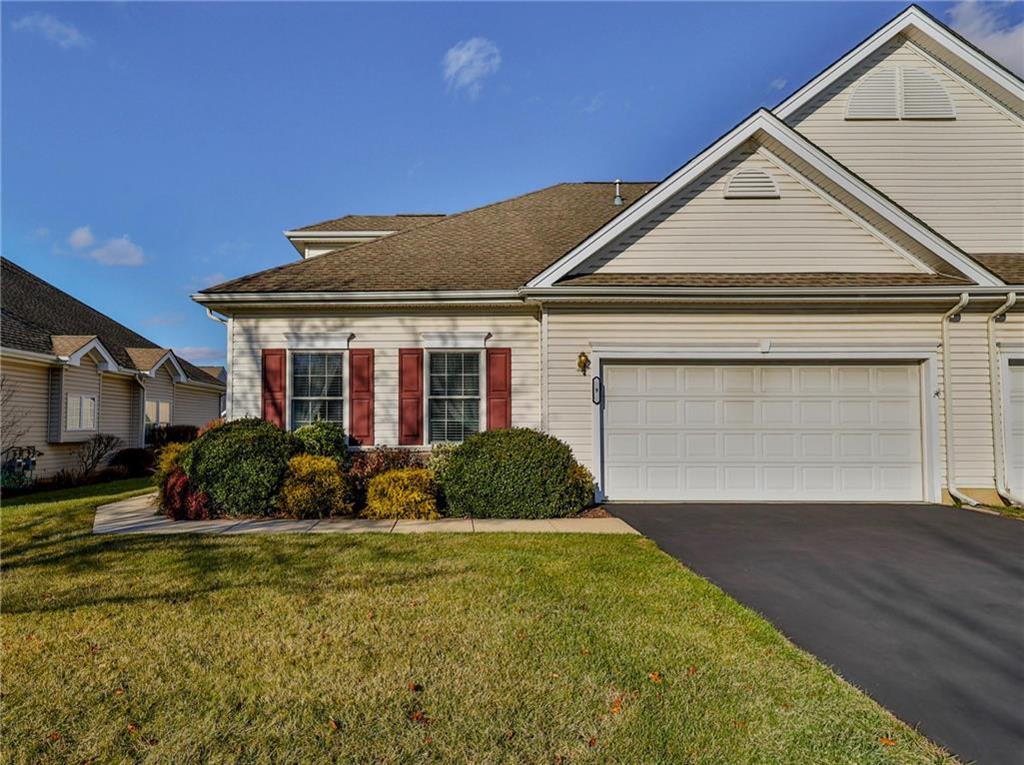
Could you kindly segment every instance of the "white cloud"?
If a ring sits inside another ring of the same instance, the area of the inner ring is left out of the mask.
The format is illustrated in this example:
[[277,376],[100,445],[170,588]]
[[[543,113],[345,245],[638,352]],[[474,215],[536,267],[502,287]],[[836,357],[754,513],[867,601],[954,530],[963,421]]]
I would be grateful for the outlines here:
[[784,89],[789,81],[783,78],[776,78],[769,83],[769,86],[771,89],[780,91]]
[[11,26],[13,30],[26,30],[37,34],[52,43],[65,50],[75,48],[85,48],[92,44],[92,40],[86,36],[76,27],[70,23],[62,22],[51,14],[33,13],[14,21]]
[[1005,66],[1019,75],[1024,75],[1024,20],[1013,23],[1005,17],[1004,11],[1012,6],[1012,3],[985,3],[974,0],[965,0],[955,4],[947,11],[951,27]]
[[470,98],[476,98],[480,93],[484,79],[498,70],[502,61],[499,49],[495,43],[483,37],[475,37],[457,43],[445,53],[442,63],[444,79],[450,89],[465,91]]
[[110,239],[103,245],[91,251],[88,256],[104,265],[113,266],[119,265],[132,266],[140,265],[144,262],[143,250],[126,236]]
[[91,246],[96,241],[90,227],[87,225],[76,228],[72,231],[67,240],[69,245],[75,249],[82,249]]
[[583,106],[583,112],[587,114],[595,114],[603,108],[605,103],[605,94],[602,92],[593,96],[588,103]]
[[225,350],[221,348],[202,346],[191,346],[172,349],[178,356],[194,363],[211,362],[223,361],[225,357]]

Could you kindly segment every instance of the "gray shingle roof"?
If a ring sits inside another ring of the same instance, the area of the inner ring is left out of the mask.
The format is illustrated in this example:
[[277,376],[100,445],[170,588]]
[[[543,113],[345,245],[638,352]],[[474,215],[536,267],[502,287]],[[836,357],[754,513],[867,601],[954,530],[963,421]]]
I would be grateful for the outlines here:
[[[500,290],[520,287],[626,208],[614,205],[615,183],[564,183],[444,218],[394,235],[246,276],[203,290],[207,294],[246,292],[319,292],[441,290]],[[656,185],[652,183],[623,183],[622,194],[627,207]]]
[[[146,338],[57,288],[7,259],[0,258],[2,268],[0,282],[0,343],[3,347],[51,355],[55,352],[54,337],[62,338],[56,342],[65,351],[70,343],[68,337],[98,337],[120,366],[137,369],[127,349],[146,349],[151,353],[167,351]],[[179,357],[178,359],[189,378],[202,383],[222,385],[220,381],[196,366]]]

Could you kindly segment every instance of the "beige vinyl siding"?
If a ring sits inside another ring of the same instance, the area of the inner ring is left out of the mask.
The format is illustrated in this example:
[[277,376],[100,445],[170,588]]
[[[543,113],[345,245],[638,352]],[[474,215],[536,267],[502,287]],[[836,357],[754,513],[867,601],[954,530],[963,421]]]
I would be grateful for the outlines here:
[[[1024,252],[1024,127],[1020,121],[982,96],[955,73],[940,65],[904,39],[896,39],[836,82],[787,121],[830,154],[968,252]],[[908,65],[932,72],[948,90],[956,110],[955,120],[845,120],[848,97],[860,78],[874,66]]]
[[[823,197],[820,189],[813,190],[767,157],[757,146],[749,143],[587,263],[576,273],[635,273],[892,272],[919,272],[924,271]],[[774,178],[779,190],[780,198],[724,198],[723,194],[732,175],[741,168],[762,170]]]
[[[261,417],[261,351],[265,348],[301,348],[305,339],[338,338],[338,348],[344,349],[349,332],[353,334],[349,348],[374,348],[375,380],[375,440],[378,445],[397,445],[398,349],[424,347],[420,332],[486,331],[492,333],[486,342],[486,347],[508,347],[512,349],[512,418],[515,426],[540,428],[539,320],[534,315],[517,308],[515,312],[492,308],[488,311],[460,314],[433,312],[414,313],[406,309],[402,313],[372,312],[311,316],[267,315],[260,317],[235,316],[231,322],[229,384],[231,392],[230,418]],[[345,394],[347,400],[349,364],[347,357],[344,362]],[[346,423],[348,418],[348,403],[346,399]]]
[[176,385],[174,393],[174,402],[172,414],[172,422],[176,425],[192,425],[199,427],[220,416],[220,392],[186,385]]
[[2,428],[12,427],[15,419],[20,421],[19,430],[25,429],[26,433],[14,445],[27,447],[33,446],[44,454],[37,460],[36,477],[45,477],[63,469],[71,469],[75,464],[74,452],[76,445],[48,444],[47,439],[48,395],[49,366],[9,359],[5,357],[0,364],[0,375],[14,386],[15,393],[8,408],[2,414]]
[[[576,355],[596,345],[662,344],[667,347],[689,344],[721,345],[723,352],[730,343],[754,343],[766,339],[778,343],[803,343],[839,354],[843,346],[925,345],[939,349],[941,309],[911,313],[851,311],[772,313],[761,311],[723,312],[671,309],[627,310],[549,309],[546,366],[550,370],[548,384],[548,431],[569,443],[580,460],[593,469],[593,411],[590,376],[580,375],[576,368]],[[957,481],[961,487],[993,488],[994,479],[992,436],[985,331],[987,313],[971,312],[950,327],[957,458]],[[999,329],[1002,340],[1024,339],[1024,314],[1016,313]],[[941,405],[937,413],[940,448],[936,470],[944,484],[945,430]],[[939,353],[935,383],[941,392],[942,357]]]
[[148,377],[144,378],[145,396],[146,401],[160,401],[171,402],[171,422],[174,422],[176,408],[175,403],[175,385],[171,366],[165,362],[156,372],[153,378]]
[[116,375],[103,375],[101,381],[101,406],[99,412],[99,432],[117,435],[122,441],[124,447],[136,447],[140,445],[140,437],[133,427],[132,408],[133,391],[139,384],[131,377]]
[[[96,362],[90,354],[82,358],[79,366],[65,366],[62,399],[63,411],[61,419],[61,438],[64,443],[87,441],[99,432],[97,428],[99,423],[100,413],[104,407],[101,395],[100,375]],[[96,404],[96,421],[94,427],[86,430],[67,430],[67,406],[68,396],[80,396],[94,397]]]

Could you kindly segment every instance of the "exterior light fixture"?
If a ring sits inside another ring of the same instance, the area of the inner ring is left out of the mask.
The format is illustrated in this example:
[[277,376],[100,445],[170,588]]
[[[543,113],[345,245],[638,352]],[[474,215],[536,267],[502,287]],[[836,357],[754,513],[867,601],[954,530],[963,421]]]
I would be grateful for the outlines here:
[[590,365],[590,360],[586,352],[580,352],[577,358],[577,367],[581,375],[586,375]]

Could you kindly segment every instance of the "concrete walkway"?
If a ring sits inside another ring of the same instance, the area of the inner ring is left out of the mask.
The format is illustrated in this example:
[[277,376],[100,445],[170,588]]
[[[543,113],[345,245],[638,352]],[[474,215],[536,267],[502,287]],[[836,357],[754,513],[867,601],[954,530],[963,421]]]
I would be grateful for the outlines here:
[[435,520],[376,520],[345,518],[313,520],[263,519],[227,519],[203,521],[174,521],[158,513],[155,493],[97,507],[93,527],[93,534],[176,534],[187,533],[231,534],[308,533],[419,533],[429,532],[468,533],[478,532],[639,534],[636,530],[618,518],[573,518],[542,520],[446,518]]

